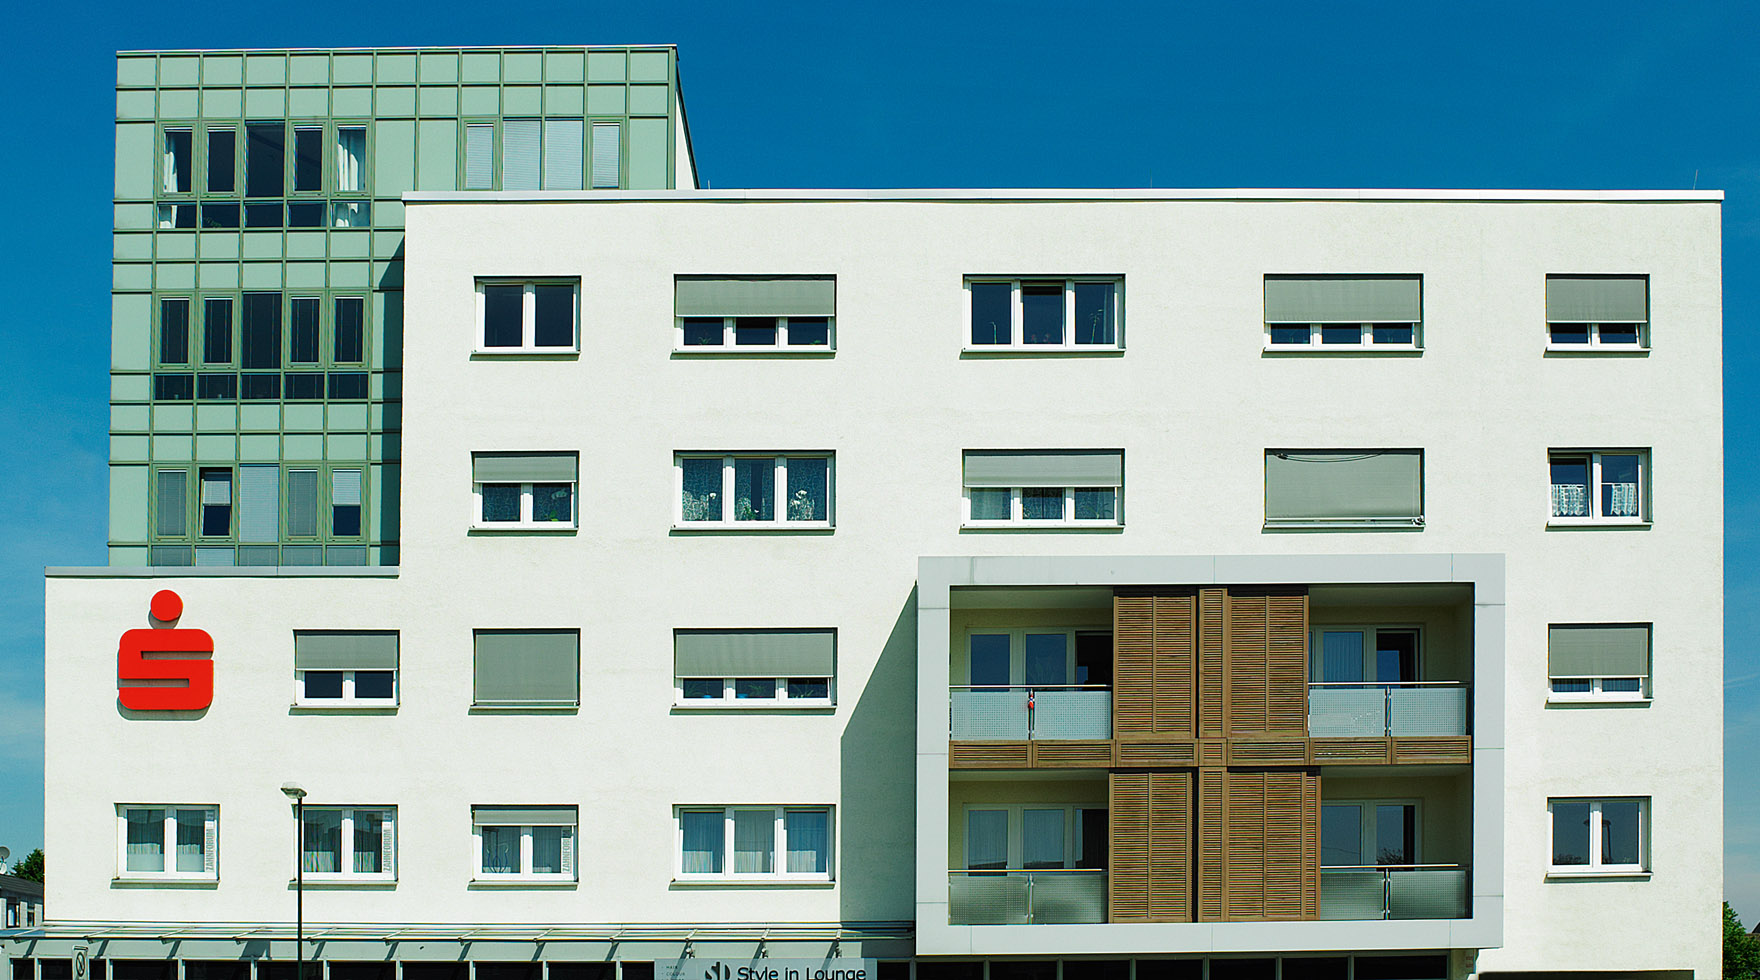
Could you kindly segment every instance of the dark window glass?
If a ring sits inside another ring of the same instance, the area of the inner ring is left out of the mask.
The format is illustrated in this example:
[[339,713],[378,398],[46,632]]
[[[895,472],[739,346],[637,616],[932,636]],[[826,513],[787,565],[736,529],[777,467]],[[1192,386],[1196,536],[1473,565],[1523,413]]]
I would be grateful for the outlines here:
[[735,698],[740,699],[774,699],[776,694],[776,681],[772,678],[735,678],[734,682]]
[[204,373],[198,376],[197,397],[202,401],[233,401],[237,399],[238,389],[238,375],[230,373]]
[[550,522],[559,522],[565,523],[573,521],[573,508],[572,499],[573,485],[566,483],[542,483],[532,485],[533,513],[532,520],[539,523]]
[[1079,810],[1077,852],[1075,866],[1080,868],[1105,869],[1109,867],[1109,810],[1096,808],[1083,808]]
[[1023,314],[1023,344],[1061,344],[1064,339],[1064,289],[1062,283],[1023,283],[1021,287]]
[[683,319],[684,346],[721,346],[724,341],[724,322],[722,318],[688,317]]
[[[615,964],[608,962],[578,962],[574,963],[551,961],[547,966],[548,980],[616,980]],[[332,980],[337,980],[332,973]]]
[[368,398],[368,374],[364,372],[333,372],[328,375],[329,398],[335,400],[362,400]]
[[1079,684],[1108,685],[1112,684],[1113,646],[1111,632],[1078,632],[1075,637],[1075,661],[1076,667],[1075,682]]
[[313,372],[290,372],[285,375],[285,399],[290,400],[320,400],[324,398],[325,375],[321,373]]
[[1376,863],[1380,865],[1408,865],[1413,863],[1413,846],[1415,839],[1415,807],[1401,804],[1378,804],[1375,809],[1377,852]]
[[1061,520],[1063,516],[1063,492],[1060,488],[1028,487],[1022,489],[1021,496],[1023,520]]
[[245,204],[245,228],[282,228],[282,202],[278,201],[269,202],[254,202]]
[[775,463],[773,457],[735,458],[734,463],[734,493],[735,505],[733,519],[737,521],[775,521],[774,505]]
[[983,980],[984,972],[983,968],[984,964],[980,961],[918,961],[917,966],[917,980]]
[[166,130],[164,134],[166,153],[164,183],[164,192],[186,193],[191,191],[192,150],[193,134],[191,130]]
[[1589,827],[1590,805],[1586,802],[1560,802],[1552,804],[1552,864],[1557,866],[1589,865]]
[[535,962],[479,962],[474,963],[475,980],[542,980],[542,964]]
[[535,308],[534,345],[538,347],[572,347],[575,343],[574,314],[575,288],[571,285],[537,285],[535,289]]
[[323,129],[319,128],[302,128],[295,129],[295,140],[294,191],[301,192],[322,190]]
[[201,228],[238,228],[240,215],[239,205],[234,202],[224,204],[204,204],[201,208]]
[[[652,961],[629,961],[621,961],[621,980],[655,980],[655,969]],[[405,980],[409,980],[406,967],[406,976]]]
[[789,317],[787,323],[787,336],[789,346],[829,346],[829,320],[825,318]]
[[361,506],[357,504],[332,504],[332,535],[336,537],[355,537],[361,534]]
[[1110,487],[1092,488],[1078,488],[1073,489],[1074,519],[1079,520],[1114,520],[1117,494],[1116,490]]
[[280,374],[268,373],[270,374],[246,374],[241,377],[241,398],[245,400],[277,400],[280,396]]
[[1558,345],[1585,345],[1589,343],[1590,328],[1588,324],[1552,324],[1550,328],[1551,342]]
[[1063,980],[1129,980],[1129,962],[1124,960],[1065,960],[1063,964]]
[[231,531],[232,499],[232,474],[230,469],[201,469],[200,474],[199,504],[200,510],[200,535],[217,537],[229,535]]
[[1276,972],[1276,961],[1272,959],[1235,959],[1217,958],[1210,961],[1210,980],[1273,980]]
[[1418,637],[1414,630],[1376,630],[1376,680],[1380,682],[1417,682]]
[[207,189],[212,192],[230,193],[235,190],[236,144],[236,130],[226,128],[208,130]]
[[683,696],[687,699],[718,699],[722,697],[724,689],[723,682],[720,678],[687,678],[682,681]]
[[1360,344],[1362,340],[1362,329],[1360,324],[1322,324],[1321,329],[1321,343],[1327,345],[1343,345]]
[[1281,345],[1304,345],[1309,343],[1311,338],[1311,327],[1306,324],[1273,324],[1271,328],[1271,343]]
[[485,300],[484,347],[489,348],[520,347],[523,342],[523,299],[524,287],[519,285],[489,285],[484,287]]
[[481,488],[483,519],[484,523],[497,522],[516,522],[520,520],[521,504],[521,486],[517,484],[483,484]]
[[243,368],[277,368],[281,366],[281,294],[277,292],[244,293],[242,297],[241,353]]
[[161,299],[160,320],[160,362],[166,364],[187,364],[189,360],[189,300],[180,298],[172,299]]
[[39,980],[72,980],[72,961],[65,959],[40,959],[38,963],[38,974]]
[[189,545],[173,546],[154,545],[149,548],[149,564],[156,566],[168,566],[187,567],[193,565],[193,550]]
[[1408,345],[1413,343],[1414,337],[1414,328],[1412,324],[1385,323],[1376,323],[1371,326],[1373,341],[1377,344],[1385,344]]
[[1090,344],[1109,345],[1116,343],[1116,333],[1114,299],[1115,284],[1108,282],[1080,282],[1075,285],[1075,308],[1074,341],[1078,344]]
[[318,698],[333,699],[342,697],[344,688],[344,672],[337,670],[309,670],[304,673],[305,693],[306,698]]
[[285,130],[282,123],[247,124],[246,197],[278,197],[283,193],[285,164],[284,157]]
[[1012,301],[1010,284],[1002,282],[975,282],[970,285],[971,303],[971,344],[976,345],[1010,344],[1012,336]]
[[336,299],[334,305],[334,318],[333,361],[337,363],[361,363],[364,359],[364,300],[359,297],[342,297]]
[[175,962],[171,960],[109,960],[111,980],[172,980],[176,975]]
[[[909,961],[901,960],[878,961],[876,969],[876,980],[910,980],[910,966]],[[1117,980],[1124,980],[1124,978],[1117,978]]]
[[232,300],[228,298],[205,298],[203,306],[203,362],[209,364],[226,364],[232,362]]
[[289,347],[288,360],[290,364],[316,364],[320,357],[320,302],[317,298],[297,297],[289,301]]
[[787,682],[787,694],[790,699],[827,699],[829,690],[828,680],[824,678],[790,678]]
[[305,202],[303,203],[290,203],[287,207],[287,227],[292,228],[316,228],[324,226],[325,204],[321,202]]
[[1354,977],[1358,980],[1442,980],[1449,976],[1447,955],[1432,955],[1428,956],[1354,956]]
[[1578,486],[1586,488],[1588,484],[1589,463],[1587,458],[1581,457],[1553,458],[1550,464],[1551,482],[1554,486]]
[[162,401],[187,401],[192,399],[194,383],[192,374],[156,374],[154,378],[154,399]]
[[1057,973],[1057,964],[1053,961],[993,960],[990,965],[990,980],[1055,980]]
[[1346,980],[1348,973],[1348,957],[1284,957],[1281,966],[1281,980]]
[[[355,694],[357,698],[367,698],[388,699],[393,696],[394,684],[394,671],[356,671],[354,676],[355,684]],[[331,980],[336,980],[335,972],[333,967]]]
[[1636,800],[1609,800],[1602,803],[1602,864],[1635,865],[1640,863],[1640,803]]
[[196,206],[192,204],[160,205],[160,228],[169,227],[177,229],[190,229],[197,227],[197,215]]
[[[300,973],[295,963],[258,961],[257,966],[259,980],[296,980]],[[304,967],[304,980],[321,980],[323,963],[317,962],[305,962]],[[468,964],[457,964],[462,967]],[[169,976],[164,980],[172,980]],[[425,976],[422,980],[429,980]]]
[[1639,329],[1637,324],[1601,324],[1599,328],[1599,336],[1602,343],[1607,344],[1637,344],[1639,340]]
[[776,319],[772,317],[737,317],[735,321],[735,345],[774,345],[776,341]]

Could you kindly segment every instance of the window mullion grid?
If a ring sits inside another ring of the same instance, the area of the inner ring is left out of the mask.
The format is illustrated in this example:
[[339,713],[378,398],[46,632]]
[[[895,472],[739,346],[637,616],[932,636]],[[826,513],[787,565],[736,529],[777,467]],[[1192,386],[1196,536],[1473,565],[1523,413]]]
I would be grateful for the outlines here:
[[525,282],[522,288],[522,313],[521,332],[522,346],[528,349],[535,348],[535,296],[536,284],[532,282]]
[[1075,300],[1075,280],[1064,280],[1063,285],[1064,317],[1063,331],[1058,345],[1065,348],[1073,348],[1075,344],[1076,309]]
[[784,316],[779,316],[775,317],[776,333],[775,347],[786,347],[788,343],[787,334],[788,317]]
[[733,504],[735,489],[735,457],[727,454],[723,458],[722,481],[722,491],[720,501],[720,514],[719,521],[724,522],[732,522],[734,518]]
[[1024,507],[1022,499],[1022,488],[1014,487],[1010,489],[1010,522],[1020,522],[1024,520]]
[[339,874],[351,874],[354,867],[353,857],[354,845],[354,811],[349,809],[343,809],[340,815],[340,848],[338,870]]
[[784,808],[779,806],[773,810],[772,870],[773,874],[780,877],[786,875],[786,830]]
[[1602,815],[1602,801],[1598,800],[1589,801],[1589,825],[1590,835],[1589,845],[1590,868],[1603,868],[1602,856],[1603,852],[1604,826]]
[[735,867],[736,842],[734,808],[729,806],[723,808],[724,832],[723,847],[724,851],[723,874],[727,876],[732,876],[736,873]]
[[1062,507],[1063,521],[1068,524],[1075,520],[1074,487],[1064,487],[1062,491]]
[[533,492],[533,485],[529,483],[520,483],[520,519],[522,524],[530,525],[534,523]]
[[1008,346],[1021,346],[1025,345],[1024,324],[1024,302],[1021,279],[1010,280],[1011,296],[1011,322]]
[[732,347],[736,345],[737,332],[736,329],[736,318],[731,316],[722,318],[723,330],[723,335],[722,346],[727,347]]
[[1589,516],[1591,520],[1597,519],[1602,517],[1599,499],[1602,482],[1602,455],[1598,452],[1590,453],[1590,484],[1588,496]]
[[775,459],[773,481],[773,521],[779,524],[786,524],[788,520],[787,505],[788,501],[787,490],[787,457],[779,455]]
[[518,828],[520,836],[520,861],[517,873],[523,875],[534,875],[534,852],[533,848],[534,838],[533,828],[523,826]]
[[1308,323],[1310,334],[1310,345],[1314,346],[1318,346],[1322,344],[1322,335],[1323,325],[1319,323]]

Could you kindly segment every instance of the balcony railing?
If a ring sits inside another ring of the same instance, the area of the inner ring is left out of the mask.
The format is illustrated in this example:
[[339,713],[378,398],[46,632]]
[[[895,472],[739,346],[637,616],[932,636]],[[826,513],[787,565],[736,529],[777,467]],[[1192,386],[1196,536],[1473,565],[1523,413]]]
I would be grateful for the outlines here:
[[1327,920],[1438,919],[1466,918],[1469,914],[1469,869],[1459,865],[1400,865],[1384,866],[1322,867],[1320,874],[1320,919]]
[[1044,686],[984,685],[950,688],[950,734],[955,740],[1111,739],[1111,690],[1106,685],[1048,685]]
[[949,922],[958,925],[1105,923],[1107,871],[1091,869],[1048,869],[1040,870],[974,871],[949,871]]
[[1359,682],[1310,684],[1309,690],[1309,734],[1314,737],[1455,736],[1468,734],[1468,688],[1462,683],[1451,681],[1426,682],[1368,683]]

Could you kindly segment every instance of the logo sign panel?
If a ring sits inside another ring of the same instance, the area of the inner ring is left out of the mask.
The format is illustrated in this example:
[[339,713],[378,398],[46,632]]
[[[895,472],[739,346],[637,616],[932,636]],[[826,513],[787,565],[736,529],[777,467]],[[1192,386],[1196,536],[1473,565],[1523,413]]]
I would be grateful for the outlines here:
[[[205,630],[173,628],[183,612],[183,600],[173,591],[163,590],[152,596],[150,611],[157,628],[128,630],[121,636],[118,653],[118,699],[124,708],[141,711],[201,710],[210,706],[213,698],[213,640]],[[174,654],[206,654],[200,657],[178,657]]]
[[655,961],[655,980],[875,980],[877,960],[864,958],[774,959],[770,958],[730,959],[692,957],[683,959]]

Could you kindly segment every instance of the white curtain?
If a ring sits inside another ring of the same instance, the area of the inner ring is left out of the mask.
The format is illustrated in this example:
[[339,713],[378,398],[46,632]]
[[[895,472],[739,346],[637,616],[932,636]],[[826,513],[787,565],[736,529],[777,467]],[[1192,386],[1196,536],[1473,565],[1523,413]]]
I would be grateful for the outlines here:
[[1563,517],[1588,517],[1588,488],[1580,484],[1551,484],[1552,516]]
[[1059,868],[1064,867],[1065,839],[1065,811],[1061,809],[1028,809],[1023,812],[1023,867],[1030,869]]
[[775,815],[773,810],[734,810],[734,874],[768,874],[774,872],[773,859],[775,847]]
[[128,871],[164,871],[163,846],[165,811],[161,809],[131,809],[126,812],[127,835],[126,864]]
[[718,874],[722,872],[724,849],[724,818],[721,810],[711,811],[686,811],[681,814],[682,834],[682,872],[686,874]]
[[968,810],[966,848],[967,868],[977,870],[1001,869],[1007,867],[1007,811],[1001,810]]
[[828,871],[829,839],[829,812],[822,810],[790,810],[785,813],[785,831],[787,846],[787,871],[791,873],[824,873]]
[[339,127],[336,131],[336,157],[338,169],[337,191],[342,192],[358,192],[364,189],[364,166],[366,151],[365,129],[361,127]]
[[1609,493],[1609,505],[1604,516],[1615,517],[1639,517],[1638,494],[1638,483],[1613,483],[1605,485]]

